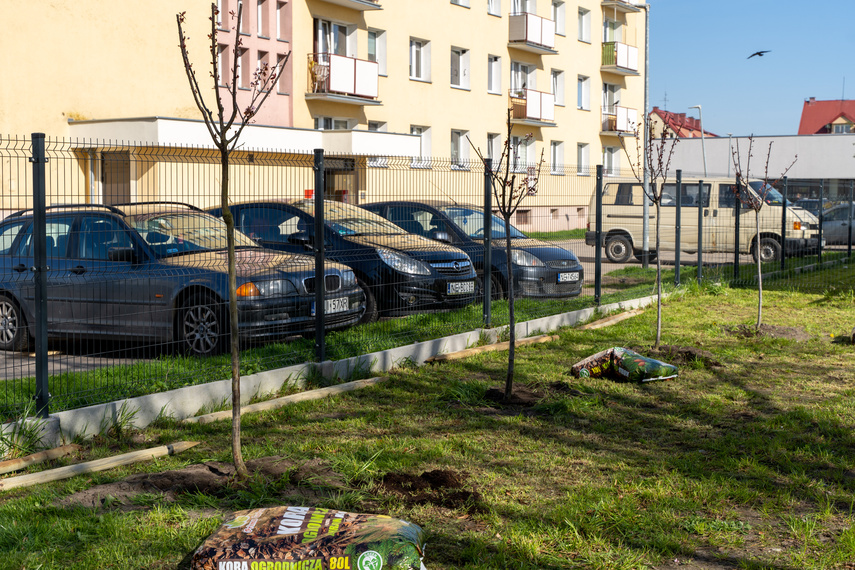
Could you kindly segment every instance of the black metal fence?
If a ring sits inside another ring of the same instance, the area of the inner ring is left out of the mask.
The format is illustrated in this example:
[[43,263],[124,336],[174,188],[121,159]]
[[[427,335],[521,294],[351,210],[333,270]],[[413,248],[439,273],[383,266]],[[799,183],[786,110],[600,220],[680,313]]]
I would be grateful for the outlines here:
[[[236,228],[236,282],[242,374],[300,363],[343,358],[470,330],[507,324],[507,295],[513,286],[518,320],[526,320],[653,293],[651,271],[639,270],[659,255],[671,281],[708,280],[752,284],[751,245],[755,213],[737,207],[726,194],[728,179],[668,181],[659,217],[660,248],[656,250],[656,209],[643,207],[643,186],[628,173],[554,164],[542,166],[537,186],[511,218],[511,263],[507,263],[504,222],[492,216],[500,206],[491,196],[490,175],[479,161],[398,157],[311,155],[240,149],[229,157],[229,210]],[[33,400],[43,413],[229,378],[227,234],[215,216],[223,216],[220,154],[211,149],[110,144],[102,141],[49,140],[36,136],[0,139],[0,340],[3,378],[0,417],[13,418]],[[792,205],[795,196],[784,184],[781,204],[766,204],[759,221],[764,270],[774,282],[804,285],[798,274],[851,257],[852,182],[844,192],[837,183],[834,206],[827,200],[814,218]],[[810,242],[821,234],[831,237],[831,222],[846,226],[847,238]],[[821,182],[818,190],[799,182],[802,193],[831,196]],[[515,173],[521,178],[535,173],[532,165],[520,165]],[[817,274],[816,290],[835,286]]]

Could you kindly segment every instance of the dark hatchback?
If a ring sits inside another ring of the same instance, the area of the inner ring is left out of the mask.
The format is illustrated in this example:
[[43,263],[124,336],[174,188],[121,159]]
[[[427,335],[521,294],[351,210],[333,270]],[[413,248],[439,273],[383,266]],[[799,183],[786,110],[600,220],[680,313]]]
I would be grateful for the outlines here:
[[[389,201],[369,204],[363,207],[395,223],[408,232],[449,243],[464,250],[473,261],[479,276],[483,276],[485,252],[483,211],[479,207],[444,201]],[[541,240],[530,238],[510,225],[511,246],[515,297],[555,298],[576,296],[580,294],[584,273],[583,269],[573,252]],[[491,296],[498,298],[507,295],[509,275],[505,245],[505,221],[494,215],[492,219],[491,232],[493,243],[491,285]]]
[[[116,206],[82,205],[49,207],[47,213],[47,288],[48,336],[177,342],[184,352],[206,356],[226,349],[228,334],[228,272],[226,227],[223,221],[196,208],[181,204],[159,202]],[[242,339],[259,340],[314,331],[314,260],[310,257],[267,250],[235,231],[239,330]],[[20,211],[0,222],[0,349],[20,350],[29,343],[27,323],[34,323],[34,278],[29,269],[34,263],[32,212]],[[365,309],[364,297],[350,268],[332,262],[325,267],[327,328],[343,328],[359,321]]]
[[[409,234],[386,220],[354,205],[328,200],[324,202],[324,245],[325,255],[352,268],[366,294],[366,310],[363,322],[375,321],[379,316],[393,316],[416,312],[454,309],[473,303],[476,295],[476,276],[470,258],[460,249],[419,236]],[[237,204],[230,207],[237,228],[266,248],[295,252],[312,251],[315,245],[314,199],[292,201],[266,201]],[[221,209],[210,209],[211,214],[221,216]]]

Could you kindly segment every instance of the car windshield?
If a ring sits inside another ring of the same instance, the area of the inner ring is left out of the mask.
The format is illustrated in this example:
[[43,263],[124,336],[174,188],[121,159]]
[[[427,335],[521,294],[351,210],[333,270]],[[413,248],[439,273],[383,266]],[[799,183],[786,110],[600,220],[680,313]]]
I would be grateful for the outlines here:
[[[324,201],[324,209],[325,226],[340,236],[367,235],[396,235],[405,233],[400,227],[373,213],[358,207],[341,202],[331,201]],[[314,200],[306,199],[291,204],[304,212],[314,216]]]
[[779,205],[783,204],[783,195],[776,189],[767,183],[760,181],[750,181],[749,185],[757,194],[763,196],[766,204],[774,204]]
[[[227,248],[227,236],[225,222],[213,216],[194,212],[170,212],[129,216],[126,220],[154,250],[158,258],[168,257],[192,252],[224,250]],[[258,247],[253,240],[236,230],[235,235],[235,248]]]
[[[480,239],[484,238],[484,217],[483,212],[475,209],[461,206],[447,206],[439,209],[467,235],[471,238]],[[505,221],[494,214],[492,217],[491,234],[492,238],[506,238]],[[524,234],[512,226],[510,226],[510,238],[527,238]]]

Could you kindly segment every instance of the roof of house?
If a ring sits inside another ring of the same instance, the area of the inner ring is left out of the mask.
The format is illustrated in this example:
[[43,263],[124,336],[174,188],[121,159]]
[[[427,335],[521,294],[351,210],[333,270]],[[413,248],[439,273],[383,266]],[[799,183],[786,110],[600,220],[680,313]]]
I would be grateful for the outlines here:
[[[664,110],[654,106],[651,115],[655,114],[659,116],[667,128],[674,132],[675,136],[679,138],[697,138],[701,137],[701,121],[691,117],[687,117],[685,113],[675,113]],[[716,135],[704,129],[704,136],[716,137]]]
[[855,100],[840,100],[818,101],[812,96],[804,102],[798,133],[800,135],[806,135],[815,134],[824,130],[827,125],[834,122],[838,118],[843,117],[850,122],[855,122]]

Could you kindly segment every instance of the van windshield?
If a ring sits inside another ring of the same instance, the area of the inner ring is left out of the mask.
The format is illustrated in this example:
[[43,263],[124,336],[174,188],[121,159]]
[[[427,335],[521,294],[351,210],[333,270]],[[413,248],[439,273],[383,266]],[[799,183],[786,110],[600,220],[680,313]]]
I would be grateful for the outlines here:
[[779,191],[769,184],[761,181],[753,181],[748,184],[758,195],[763,197],[766,204],[775,205],[779,205],[783,204],[783,196]]

